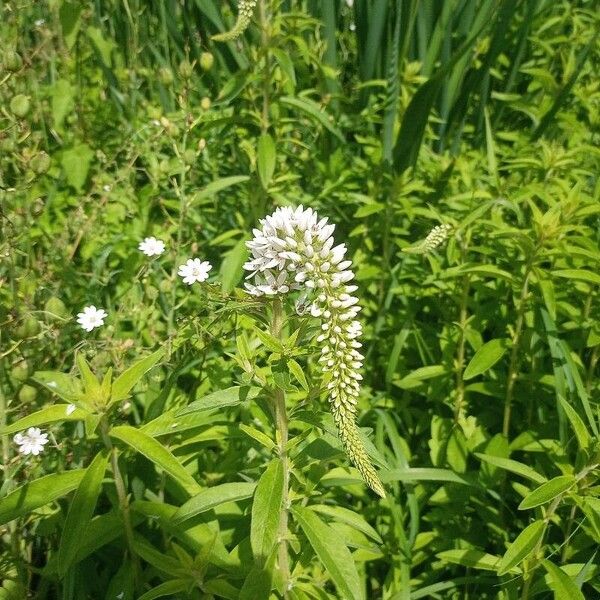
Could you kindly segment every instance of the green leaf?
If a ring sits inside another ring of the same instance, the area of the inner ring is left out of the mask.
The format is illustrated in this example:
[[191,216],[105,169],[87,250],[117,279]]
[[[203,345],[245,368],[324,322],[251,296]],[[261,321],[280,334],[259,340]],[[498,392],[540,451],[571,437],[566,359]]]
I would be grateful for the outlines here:
[[481,460],[500,468],[522,476],[539,484],[546,482],[546,478],[530,467],[514,460],[480,453],[474,453]]
[[214,181],[205,186],[204,188],[192,196],[190,204],[192,205],[200,200],[213,197],[218,192],[238,184],[250,180],[250,177],[246,175],[225,177]]
[[584,422],[574,408],[560,395],[558,395],[559,402],[565,413],[572,427],[578,442],[579,447],[582,449],[588,449],[592,441],[592,438],[587,429]]
[[287,364],[288,368],[292,374],[300,384],[305,391],[309,392],[309,385],[303,370],[301,366],[293,359],[288,359]]
[[595,272],[583,269],[565,269],[561,270],[552,270],[551,272],[553,276],[565,278],[570,280],[581,281],[596,285],[600,285],[600,274]]
[[111,437],[115,438],[120,440],[147,458],[156,465],[163,469],[166,473],[183,486],[183,488],[191,494],[197,493],[201,488],[194,479],[179,462],[176,457],[159,442],[136,428],[126,425],[112,428],[109,433]]
[[89,399],[99,399],[100,395],[100,383],[91,370],[87,362],[82,354],[78,352],[75,359],[81,378],[86,396]]
[[532,523],[521,532],[508,548],[502,559],[498,568],[498,575],[503,575],[509,572],[512,568],[516,566],[531,553],[539,541],[541,540],[545,530],[545,525],[544,521],[539,520]]
[[32,377],[33,380],[42,385],[51,392],[58,395],[62,399],[70,403],[78,401],[82,393],[80,382],[76,377],[64,373],[53,371],[36,371]]
[[225,483],[203,490],[189,500],[179,508],[173,516],[173,520],[174,524],[178,524],[199,514],[205,512],[225,503],[243,500],[252,496],[256,488],[256,483],[246,482],[237,482],[235,483]]
[[67,514],[60,543],[58,557],[58,571],[60,575],[64,575],[73,562],[81,545],[81,541],[85,538],[88,526],[93,516],[94,511],[101,488],[108,461],[108,454],[98,453],[87,469],[75,493]]
[[[444,551],[435,554],[440,560],[454,564],[458,564],[466,567],[496,572],[502,557],[489,554],[472,548],[467,549],[456,549]],[[513,574],[518,574],[522,571],[514,566],[509,572]]]
[[555,600],[585,600],[584,595],[576,584],[562,569],[551,562],[543,558],[542,562],[546,570],[550,576],[550,580],[549,587],[553,590]]
[[401,379],[393,382],[394,385],[407,390],[417,388],[426,380],[444,375],[447,371],[445,365],[430,365],[422,367],[416,369]]
[[272,587],[274,557],[274,553],[268,564],[264,565],[255,565],[249,572],[239,593],[239,600],[253,600],[269,598]]
[[198,411],[203,411],[223,408],[237,405],[247,400],[251,400],[255,398],[262,392],[261,388],[244,386],[235,386],[212,393],[202,398],[191,403],[185,408],[177,413],[177,416],[181,416]]
[[294,507],[292,512],[307,538],[335,585],[341,597],[347,600],[360,600],[364,598],[362,586],[352,555],[335,530],[323,522],[309,507]]
[[175,594],[187,592],[190,586],[190,579],[174,579],[162,583],[153,588],[138,598],[138,600],[156,600],[154,599],[167,596],[171,596]]
[[363,533],[378,543],[383,545],[383,542],[377,531],[365,520],[363,516],[353,511],[343,507],[331,505],[311,505],[310,508],[314,511],[324,514]]
[[284,96],[279,99],[280,103],[298,110],[309,116],[318,122],[341,141],[345,141],[343,136],[339,129],[333,124],[333,119],[330,118],[320,105],[313,101],[306,98],[301,98],[288,96]]
[[473,484],[460,475],[448,469],[434,468],[407,468],[403,469],[396,469],[380,472],[381,477],[384,482],[395,481],[438,481],[458,483],[466,485],[471,485]]
[[152,369],[160,359],[164,356],[165,350],[162,348],[137,362],[115,379],[112,385],[111,398],[111,403],[122,400],[128,397],[132,389],[148,371]]
[[567,474],[562,476],[558,476],[544,483],[531,492],[523,499],[518,508],[522,510],[530,509],[546,503],[565,492],[576,483],[576,478]]
[[0,525],[4,524],[26,514],[63,496],[78,487],[85,473],[85,469],[81,469],[60,473],[54,473],[29,482],[13,491],[0,500]]
[[483,373],[489,369],[500,360],[507,350],[507,345],[506,340],[500,339],[495,339],[486,343],[478,349],[465,369],[463,375],[465,381]]
[[246,246],[246,237],[242,237],[225,256],[221,264],[220,273],[222,288],[225,293],[231,292],[241,279],[243,275],[243,264],[247,261],[248,255],[248,250]]
[[255,428],[240,424],[239,426],[240,430],[250,437],[258,442],[270,451],[273,451],[276,447],[275,443],[269,436]]
[[28,428],[61,421],[73,421],[85,419],[89,413],[81,409],[77,408],[71,411],[70,405],[64,404],[59,404],[42,409],[23,418],[4,428],[0,429],[0,434],[6,435],[22,431]]
[[283,464],[280,459],[273,459],[260,478],[253,498],[250,537],[251,545],[255,561],[259,565],[264,565],[277,541],[284,490],[284,475]]
[[61,164],[67,181],[77,192],[81,192],[86,182],[91,162],[94,155],[92,149],[86,144],[81,143],[63,152],[61,160]]
[[51,100],[52,115],[54,127],[57,131],[62,131],[64,120],[71,111],[74,103],[74,88],[67,79],[58,79],[50,90]]
[[73,47],[77,38],[81,23],[80,17],[84,7],[77,3],[65,0],[61,3],[59,11],[59,17],[63,38],[68,49],[71,50]]
[[261,135],[258,141],[258,149],[257,162],[259,177],[262,185],[265,190],[268,188],[274,173],[276,164],[276,148],[272,137],[267,133],[262,135]]

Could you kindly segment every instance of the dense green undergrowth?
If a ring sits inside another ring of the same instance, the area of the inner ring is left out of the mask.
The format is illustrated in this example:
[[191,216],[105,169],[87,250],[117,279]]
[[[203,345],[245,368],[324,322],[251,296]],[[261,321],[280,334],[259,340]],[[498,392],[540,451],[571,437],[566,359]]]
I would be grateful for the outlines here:
[[[3,476],[0,491],[0,599],[285,598],[293,599],[594,598],[600,594],[597,548],[600,541],[599,435],[600,277],[600,101],[598,19],[592,2],[376,0],[306,2],[259,0],[249,28],[237,40],[210,40],[234,25],[237,6],[210,0],[0,2],[0,398]],[[318,322],[297,296],[253,297],[243,291],[247,246],[259,221],[279,206],[302,205],[335,223],[335,242],[347,244],[362,312],[364,365],[357,410],[360,438],[386,489],[385,499],[370,492],[342,446],[320,378]],[[39,456],[21,454],[13,436],[39,426],[49,439]],[[213,265],[208,282],[184,285],[178,267],[197,256]],[[103,326],[84,332],[75,316],[90,304],[107,312]],[[165,242],[165,252],[149,259],[137,247],[149,235]],[[449,237],[433,249],[422,243],[432,228],[446,224]]]

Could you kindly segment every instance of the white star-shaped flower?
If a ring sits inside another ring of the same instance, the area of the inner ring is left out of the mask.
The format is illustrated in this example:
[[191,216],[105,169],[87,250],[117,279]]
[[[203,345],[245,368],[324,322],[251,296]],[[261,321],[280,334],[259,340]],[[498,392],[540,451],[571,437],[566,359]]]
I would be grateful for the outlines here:
[[19,447],[19,452],[24,455],[32,454],[36,456],[40,454],[44,450],[44,446],[48,441],[48,434],[44,433],[37,427],[31,427],[24,433],[18,433],[13,437],[14,441]]
[[104,319],[109,315],[102,309],[98,309],[92,305],[90,306],[84,307],[83,312],[77,314],[77,321],[85,331],[90,332],[95,328],[104,325]]
[[147,237],[139,244],[138,249],[141,251],[147,256],[151,257],[161,255],[165,250],[165,243],[162,241],[154,237]]
[[178,275],[183,278],[184,283],[191,285],[196,282],[202,282],[208,279],[209,273],[212,267],[208,261],[202,261],[197,258],[195,259],[189,259],[185,264],[180,266],[178,271]]

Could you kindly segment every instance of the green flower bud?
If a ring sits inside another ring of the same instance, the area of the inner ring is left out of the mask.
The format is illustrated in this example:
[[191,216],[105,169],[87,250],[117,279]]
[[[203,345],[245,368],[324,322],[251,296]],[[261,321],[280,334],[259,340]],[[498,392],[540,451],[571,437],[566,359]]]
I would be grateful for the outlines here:
[[212,53],[208,52],[203,52],[200,57],[200,65],[203,71],[210,71],[213,66],[214,62],[214,57]]
[[211,102],[210,98],[206,97],[203,97],[200,102],[200,105],[203,110],[209,110],[211,106]]
[[178,68],[180,76],[185,79],[191,78],[193,74],[193,66],[188,60],[184,59],[180,63]]
[[169,86],[173,84],[174,78],[173,72],[168,67],[164,67],[159,70],[159,79],[164,86]]

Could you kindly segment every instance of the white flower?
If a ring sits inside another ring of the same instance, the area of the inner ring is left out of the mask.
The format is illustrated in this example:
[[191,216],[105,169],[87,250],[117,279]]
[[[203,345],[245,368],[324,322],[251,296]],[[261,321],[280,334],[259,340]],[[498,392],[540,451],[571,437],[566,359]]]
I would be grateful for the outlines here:
[[36,427],[30,427],[26,433],[18,433],[13,437],[14,441],[19,447],[19,452],[24,455],[32,454],[36,456],[40,454],[44,450],[44,446],[48,441],[48,434],[42,433],[40,429]]
[[98,309],[92,305],[84,308],[82,312],[77,314],[77,321],[85,331],[90,332],[95,328],[104,325],[104,319],[109,315],[102,309]]
[[154,237],[146,237],[138,246],[139,250],[143,252],[147,256],[157,256],[161,254],[165,251],[165,243],[162,241]]
[[195,259],[190,259],[183,265],[179,267],[178,275],[183,278],[184,283],[191,285],[196,282],[202,282],[208,279],[208,274],[212,267],[208,261],[202,261],[197,258]]

